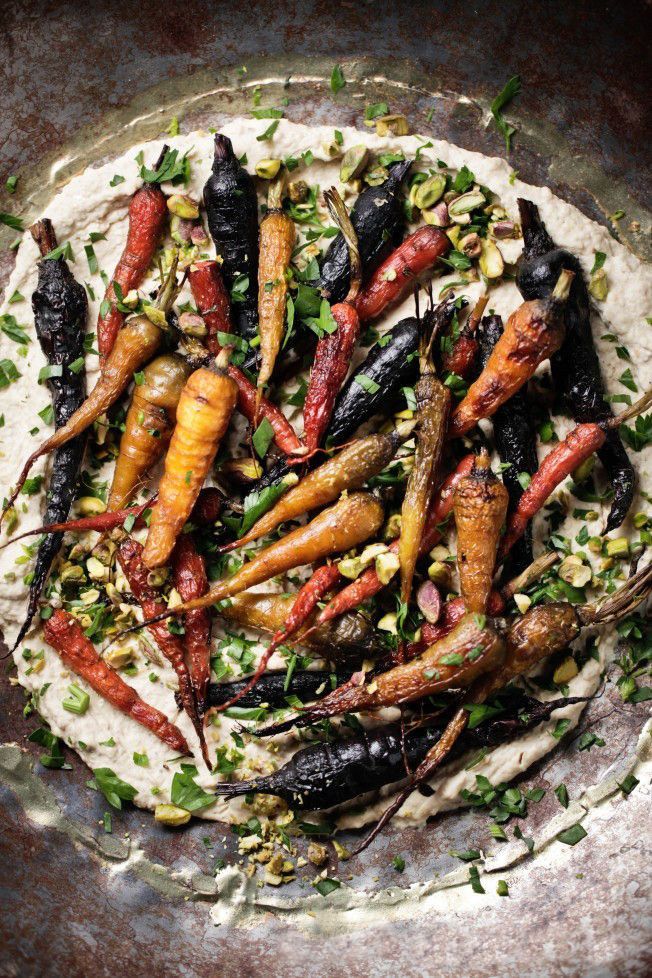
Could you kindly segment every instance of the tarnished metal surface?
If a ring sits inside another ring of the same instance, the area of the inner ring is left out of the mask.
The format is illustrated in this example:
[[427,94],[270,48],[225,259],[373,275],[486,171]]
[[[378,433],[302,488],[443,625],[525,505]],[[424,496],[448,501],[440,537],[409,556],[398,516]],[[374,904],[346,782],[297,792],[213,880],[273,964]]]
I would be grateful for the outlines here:
[[[250,975],[419,975],[634,976],[646,974],[650,962],[644,821],[649,813],[649,786],[643,783],[625,800],[615,786],[636,747],[644,708],[623,706],[611,682],[581,721],[606,737],[606,747],[581,754],[571,742],[526,775],[522,785],[547,787],[546,799],[531,808],[522,832],[544,848],[552,819],[562,813],[551,790],[563,779],[575,801],[596,784],[590,838],[576,848],[533,860],[516,840],[502,850],[490,839],[486,814],[447,815],[421,830],[390,831],[362,858],[328,866],[374,910],[367,923],[320,900],[304,906],[313,872],[283,891],[259,890],[261,907],[247,917],[226,910],[239,904],[220,893],[212,871],[217,857],[237,851],[231,832],[197,822],[181,833],[162,829],[143,811],[116,813],[111,837],[99,825],[106,803],[83,786],[89,772],[73,758],[73,771],[29,771],[40,750],[23,739],[37,724],[22,715],[24,696],[3,677],[0,692],[0,743],[0,770],[2,873],[0,881],[0,974],[14,976],[111,974]],[[501,136],[487,122],[487,104],[513,71],[523,74],[524,94],[512,113],[520,128],[511,161],[523,179],[547,184],[599,221],[620,208],[627,212],[619,228],[634,250],[645,253],[644,235],[628,226],[635,219],[646,229],[644,109],[647,95],[639,66],[644,58],[646,8],[636,3],[612,12],[600,4],[546,5],[545,24],[521,4],[483,4],[482,15],[463,4],[342,4],[334,26],[332,4],[286,3],[273,11],[276,30],[269,30],[270,7],[251,3],[227,8],[201,3],[169,6],[124,2],[114,4],[36,3],[11,8],[2,63],[5,117],[13,122],[0,154],[0,174],[21,173],[19,201],[30,217],[54,188],[91,161],[118,153],[138,137],[158,135],[176,113],[184,130],[210,124],[250,106],[251,89],[258,83],[289,97],[289,119],[360,125],[362,104],[385,98],[423,134],[434,133],[483,152],[502,153]],[[485,878],[486,893],[460,902],[458,888],[469,874],[448,851],[473,847],[500,854],[503,864]],[[350,84],[334,99],[327,82],[334,61],[342,62]],[[510,899],[494,897],[497,878],[509,879]],[[400,852],[407,866],[399,875],[390,862]],[[435,880],[417,892],[387,891]],[[586,58],[586,31],[592,38],[592,54]]]

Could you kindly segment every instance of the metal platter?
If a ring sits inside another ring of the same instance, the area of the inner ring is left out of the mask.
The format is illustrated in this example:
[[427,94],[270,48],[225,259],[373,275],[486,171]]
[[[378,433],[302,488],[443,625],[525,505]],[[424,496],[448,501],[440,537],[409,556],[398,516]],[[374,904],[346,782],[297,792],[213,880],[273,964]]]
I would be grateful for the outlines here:
[[[69,751],[72,771],[47,771],[38,764],[39,749],[24,739],[37,724],[23,715],[24,698],[5,663],[0,684],[0,850],[2,854],[0,976],[159,975],[329,975],[550,976],[622,978],[648,974],[651,962],[644,823],[649,812],[649,776],[626,798],[616,784],[650,746],[641,739],[645,705],[625,706],[610,679],[584,715],[579,730],[597,729],[607,742],[601,750],[579,752],[572,740],[525,774],[521,787],[548,789],[522,824],[523,835],[534,840],[535,859],[518,839],[498,849],[490,838],[486,813],[452,813],[421,829],[391,830],[359,859],[329,862],[329,873],[346,883],[348,902],[320,898],[309,885],[314,869],[287,887],[246,891],[234,877],[214,874],[216,859],[237,860],[237,838],[226,828],[194,820],[183,832],[164,829],[138,809],[116,813],[111,836],[100,825],[106,803],[84,787],[89,772]],[[638,254],[649,257],[649,216],[645,210],[644,88],[630,66],[644,32],[628,9],[615,37],[611,12],[593,3],[591,17],[599,18],[588,68],[577,52],[584,19],[551,3],[546,30],[518,4],[488,4],[480,23],[463,5],[407,4],[342,4],[333,55],[314,57],[332,14],[321,4],[281,4],[271,42],[256,4],[220,13],[203,3],[146,14],[150,5],[119,2],[107,12],[99,4],[32,4],[12,14],[5,68],[9,75],[5,105],[15,125],[0,154],[4,172],[20,172],[20,208],[30,217],[74,172],[119,153],[137,139],[158,136],[176,114],[184,131],[217,125],[228,116],[249,111],[253,86],[262,85],[272,101],[288,96],[287,117],[296,121],[360,125],[363,104],[383,99],[409,119],[415,132],[438,135],[485,154],[501,154],[502,140],[489,123],[488,103],[510,73],[495,52],[525,36],[531,49],[511,62],[525,79],[525,95],[512,113],[519,130],[512,163],[524,180],[545,184],[603,224],[620,208],[627,214],[613,229]],[[469,894],[468,869],[449,853],[470,848],[486,851],[485,895]],[[573,849],[550,841],[563,825],[582,818],[589,807],[590,837]],[[79,54],[74,98],[68,99],[62,77],[47,73],[73,49]],[[349,83],[335,98],[327,84],[334,61],[341,63]],[[116,35],[130,46],[119,69],[107,69]],[[627,131],[616,125],[608,99],[618,77],[622,98],[617,105]],[[565,813],[551,790],[563,780],[574,802]],[[497,878],[509,880],[510,899],[495,896]],[[568,76],[561,92],[556,84],[552,57]],[[391,866],[396,853],[406,858],[404,873]],[[13,256],[2,252],[4,282]],[[360,50],[372,50],[376,57],[353,57]],[[460,18],[473,19],[460,34]]]

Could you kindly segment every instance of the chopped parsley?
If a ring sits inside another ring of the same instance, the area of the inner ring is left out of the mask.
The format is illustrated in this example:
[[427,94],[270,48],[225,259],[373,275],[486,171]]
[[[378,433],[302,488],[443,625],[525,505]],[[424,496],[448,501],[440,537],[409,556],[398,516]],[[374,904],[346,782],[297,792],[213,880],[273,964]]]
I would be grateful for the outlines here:
[[521,92],[520,76],[514,75],[506,84],[499,94],[495,97],[490,106],[490,110],[495,122],[505,141],[506,153],[509,154],[511,147],[511,139],[517,130],[506,121],[502,112],[503,108],[515,97]]

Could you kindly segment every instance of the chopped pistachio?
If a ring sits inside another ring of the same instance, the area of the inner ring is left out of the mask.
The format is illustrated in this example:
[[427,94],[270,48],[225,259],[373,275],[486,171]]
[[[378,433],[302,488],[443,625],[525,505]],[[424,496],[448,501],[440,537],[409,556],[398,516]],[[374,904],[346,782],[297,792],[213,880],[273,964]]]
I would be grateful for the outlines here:
[[607,539],[606,546],[606,552],[609,557],[622,558],[629,556],[629,543],[626,537]]
[[205,322],[201,315],[188,311],[183,311],[178,318],[178,324],[180,329],[185,335],[201,339],[207,335],[208,330]]
[[193,220],[199,218],[199,204],[194,199],[187,195],[174,194],[167,198],[167,206],[169,211],[176,216],[186,220]]
[[451,587],[451,570],[449,565],[441,561],[434,561],[428,568],[428,576],[431,581],[436,584],[447,590]]
[[109,568],[104,566],[95,556],[90,556],[86,562],[87,571],[90,578],[97,581],[108,580],[109,576]]
[[389,172],[385,166],[378,165],[364,173],[364,181],[370,186],[378,186],[386,181],[389,175]]
[[261,178],[270,180],[277,176],[282,164],[281,159],[266,158],[259,161],[255,166],[255,174]]
[[79,565],[73,564],[69,564],[64,567],[61,573],[60,578],[62,582],[77,581],[81,581],[85,580],[85,576],[84,569]]
[[514,601],[518,609],[521,614],[525,614],[531,605],[531,599],[528,595],[520,593],[514,594]]
[[444,228],[450,224],[447,205],[441,200],[436,206],[430,209],[422,211],[422,217],[427,225]]
[[586,585],[590,581],[592,576],[590,567],[583,564],[581,558],[577,555],[569,555],[560,563],[558,571],[559,577],[564,581],[574,587],[580,588]]
[[461,233],[461,229],[458,225],[453,227],[446,231],[446,233],[449,239],[456,248]]
[[170,230],[173,240],[178,244],[182,246],[188,244],[191,240],[191,234],[193,225],[191,220],[185,220],[177,216],[173,216],[170,223]]
[[577,664],[572,656],[567,656],[554,671],[553,676],[553,682],[558,685],[562,685],[568,682],[576,676],[579,672]]
[[446,184],[446,178],[441,174],[434,174],[421,183],[414,185],[410,192],[410,201],[421,210],[430,209],[439,201],[444,192]]
[[400,568],[400,562],[398,554],[388,551],[379,555],[376,559],[375,564],[375,568],[378,578],[383,585],[387,585]]
[[409,134],[409,125],[405,116],[398,114],[389,114],[381,117],[375,120],[376,132],[378,136],[386,136],[390,135],[399,136],[404,136]]
[[591,295],[598,301],[604,301],[607,297],[609,290],[609,286],[607,276],[605,270],[601,268],[593,274],[590,280],[588,288]]
[[288,188],[288,195],[291,202],[296,204],[303,203],[308,199],[309,189],[307,182],[303,180],[298,180],[289,183]]
[[482,273],[489,279],[495,279],[500,277],[504,271],[504,263],[502,255],[497,246],[490,240],[484,239],[482,243],[482,252],[479,261],[479,266]]
[[637,529],[641,529],[647,526],[649,521],[649,517],[643,513],[636,513],[633,518],[633,524]]
[[572,473],[573,482],[577,485],[579,485],[587,479],[591,474],[595,465],[595,456],[591,456],[580,464]]
[[460,238],[458,244],[458,249],[468,257],[473,258],[479,257],[482,251],[482,243],[478,234],[474,232],[473,233],[467,234]]
[[165,313],[162,309],[150,304],[144,304],[143,309],[144,314],[152,323],[160,328],[165,329],[167,326],[167,321]]
[[129,642],[119,646],[111,646],[103,655],[104,661],[110,666],[115,669],[122,668],[132,662],[134,655],[133,645]]
[[307,855],[308,860],[315,866],[321,866],[328,860],[328,851],[325,845],[312,840],[308,846]]
[[603,542],[602,538],[597,536],[593,536],[588,539],[587,546],[590,552],[594,554],[602,554]]
[[[471,211],[482,205],[486,200],[485,195],[478,189],[476,188],[457,197],[448,204],[448,211],[451,218],[457,223],[457,218],[467,217]],[[466,220],[461,223],[469,223]]]
[[377,626],[379,630],[388,632],[392,634],[397,634],[397,615],[394,613],[386,613],[379,621]]
[[160,823],[172,827],[181,826],[188,823],[191,817],[191,813],[177,806],[170,804],[158,804],[155,808],[155,820]]
[[97,515],[104,513],[107,507],[103,500],[93,496],[82,496],[77,502],[77,508],[80,515],[85,517]]
[[345,184],[361,175],[365,169],[369,160],[369,152],[366,146],[359,144],[352,147],[345,153],[340,166],[340,181]]
[[383,534],[384,539],[389,540],[394,540],[400,535],[401,521],[401,513],[394,513],[389,518],[385,526]]

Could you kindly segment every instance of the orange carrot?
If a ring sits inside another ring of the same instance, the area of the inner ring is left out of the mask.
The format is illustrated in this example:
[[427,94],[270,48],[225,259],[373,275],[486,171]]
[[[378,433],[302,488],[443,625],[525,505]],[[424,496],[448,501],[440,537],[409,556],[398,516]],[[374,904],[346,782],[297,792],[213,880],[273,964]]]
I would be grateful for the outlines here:
[[205,596],[180,605],[139,625],[126,630],[128,632],[171,616],[184,613],[195,608],[207,607],[298,567],[310,564],[334,554],[346,551],[365,541],[379,530],[383,520],[383,507],[375,497],[368,493],[353,493],[341,498],[334,506],[323,511],[309,523],[296,529],[258,553],[231,577],[216,583]]
[[492,473],[488,454],[484,453],[477,457],[472,472],[461,480],[456,491],[454,503],[454,514],[457,531],[457,557],[462,598],[467,611],[481,614],[486,613],[494,571],[499,538],[506,516],[509,498],[505,485]]
[[531,378],[539,365],[559,349],[565,337],[564,305],[568,297],[574,273],[563,270],[552,294],[546,299],[523,302],[509,318],[503,334],[496,344],[484,369],[454,412],[449,429],[449,438],[461,436],[476,425],[480,419],[489,417]]
[[154,507],[143,556],[144,563],[150,568],[161,566],[168,562],[176,540],[188,518],[229,424],[237,399],[237,386],[225,371],[229,353],[228,347],[220,354],[213,368],[201,367],[190,376],[181,394],[177,409],[177,421],[166,458],[164,473],[160,482],[158,500]]

